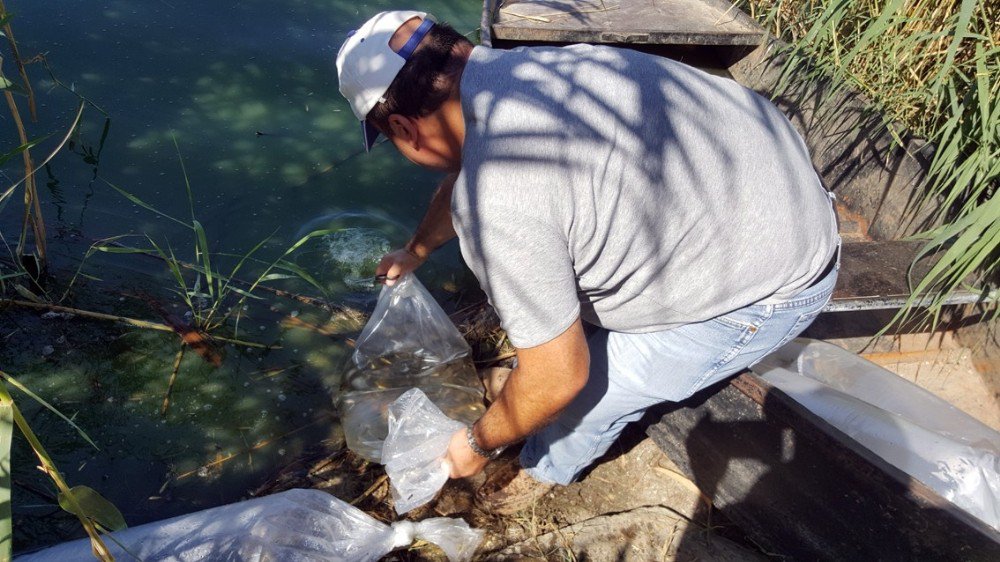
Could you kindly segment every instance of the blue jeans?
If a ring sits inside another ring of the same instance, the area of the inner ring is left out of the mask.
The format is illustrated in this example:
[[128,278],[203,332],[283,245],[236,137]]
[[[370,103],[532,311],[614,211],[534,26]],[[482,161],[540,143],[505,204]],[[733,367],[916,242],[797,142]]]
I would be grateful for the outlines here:
[[840,263],[825,277],[786,302],[778,304],[754,304],[710,320],[660,332],[633,334],[597,329],[588,336],[590,355],[590,374],[585,388],[556,420],[528,439],[521,453],[521,465],[538,481],[562,484],[569,484],[592,462],[606,452],[628,423],[640,419],[647,408],[660,403],[681,401],[700,390],[740,372],[800,334],[816,317],[832,296]]

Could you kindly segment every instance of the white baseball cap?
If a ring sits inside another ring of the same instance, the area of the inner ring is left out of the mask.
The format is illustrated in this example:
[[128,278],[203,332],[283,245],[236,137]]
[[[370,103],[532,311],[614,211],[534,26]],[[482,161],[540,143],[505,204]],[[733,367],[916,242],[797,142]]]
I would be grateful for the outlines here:
[[[358,29],[350,33],[338,52],[336,60],[340,92],[348,101],[354,114],[361,122],[366,151],[373,145],[379,133],[375,127],[366,121],[367,114],[383,97],[394,79],[428,31],[434,24],[434,16],[418,11],[389,11],[379,13],[367,21]],[[414,18],[423,18],[422,23],[398,52],[392,50],[389,45],[390,40],[401,25]]]

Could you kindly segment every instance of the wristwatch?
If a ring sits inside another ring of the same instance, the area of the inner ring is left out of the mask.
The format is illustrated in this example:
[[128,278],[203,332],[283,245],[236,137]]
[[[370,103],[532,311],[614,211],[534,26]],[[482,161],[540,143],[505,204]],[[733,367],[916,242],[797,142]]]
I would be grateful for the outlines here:
[[473,426],[468,426],[466,432],[467,441],[473,452],[480,456],[490,460],[497,458],[501,454],[504,449],[502,446],[489,451],[482,448],[477,442],[474,436],[473,430]]

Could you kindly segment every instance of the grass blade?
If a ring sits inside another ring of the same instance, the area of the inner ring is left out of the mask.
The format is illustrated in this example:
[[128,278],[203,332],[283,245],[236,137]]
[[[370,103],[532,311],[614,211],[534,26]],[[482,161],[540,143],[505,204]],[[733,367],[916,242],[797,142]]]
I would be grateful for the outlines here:
[[160,216],[168,219],[187,228],[192,228],[191,225],[160,211],[151,205],[105,179],[101,178],[105,183],[133,203]]
[[0,401],[0,560],[10,560],[12,549],[12,529],[11,488],[12,482],[10,468],[10,459],[14,422],[12,402]]
[[66,416],[46,401],[37,395],[12,376],[0,371],[0,379],[9,383],[16,388],[21,391],[66,422],[78,432],[80,436],[96,449],[101,450],[86,433],[86,432]]
[[0,210],[2,210],[4,201],[9,197],[18,186],[27,181],[40,169],[45,167],[66,144],[79,124],[82,117],[84,107],[84,103],[81,102],[75,117],[65,136],[51,153],[43,160],[41,164],[32,168],[31,172],[27,174],[17,182],[8,188],[4,193],[0,194]]
[[188,198],[189,206],[192,222],[195,222],[195,219],[192,190],[184,162],[175,136],[171,134],[171,138],[175,148],[181,168]]
[[[40,469],[49,476],[60,492],[69,493],[69,487],[41,443],[19,411],[5,385],[0,384],[0,405],[9,408],[12,413],[14,422],[26,439],[40,462]],[[99,532],[92,521],[85,517],[77,516],[91,540],[92,551],[96,558],[106,561],[114,561],[113,557],[102,540]],[[83,513],[83,508],[77,504],[74,496],[70,493],[67,500],[77,513]],[[1,372],[6,378],[7,374]]]
[[[58,503],[62,509],[79,517],[89,519],[101,526],[112,531],[118,531],[127,528],[125,520],[120,511],[110,502],[90,487],[80,485],[72,487],[68,492],[60,492],[58,496]],[[73,501],[68,497],[72,495]],[[79,512],[74,510],[80,508]]]
[[24,144],[4,154],[0,155],[0,166],[3,166],[7,161],[23,152],[32,148],[45,140],[51,136],[51,134],[35,138]]
[[209,293],[213,298],[215,295],[215,284],[213,278],[213,271],[211,265],[210,252],[205,231],[200,222],[196,220],[192,220],[192,225],[196,235],[196,258],[200,256],[203,266]]

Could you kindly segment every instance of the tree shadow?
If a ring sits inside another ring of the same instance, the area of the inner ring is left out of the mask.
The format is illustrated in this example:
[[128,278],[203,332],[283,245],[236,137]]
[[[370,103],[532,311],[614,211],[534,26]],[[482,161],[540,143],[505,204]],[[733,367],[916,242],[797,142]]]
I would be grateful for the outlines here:
[[[770,101],[723,78],[709,75],[676,63],[625,54],[630,51],[580,48],[581,63],[571,62],[552,49],[536,60],[521,59],[512,69],[503,60],[480,60],[474,85],[462,80],[476,92],[465,104],[467,127],[463,171],[452,206],[461,209],[460,240],[468,262],[480,279],[492,279],[498,286],[514,286],[525,276],[524,265],[544,263],[554,272],[573,267],[577,286],[567,288],[563,279],[536,278],[531,293],[518,293],[516,306],[535,311],[550,310],[549,295],[577,291],[584,320],[596,322],[603,300],[612,293],[632,292],[670,271],[685,271],[690,277],[677,291],[684,295],[656,310],[663,324],[698,321],[742,307],[733,294],[755,294],[762,298],[775,293],[787,281],[759,272],[710,271],[701,266],[706,260],[721,259],[720,253],[752,255],[761,248],[778,248],[795,234],[802,211],[817,208],[819,187],[812,193],[794,155],[808,161],[804,146]],[[627,225],[596,216],[571,216],[567,209],[579,194],[567,185],[592,185],[595,209],[630,208]],[[657,259],[668,271],[647,272],[600,244],[615,229],[624,246],[651,243],[643,258]],[[661,196],[664,185],[682,187],[699,205],[665,204]],[[524,248],[502,255],[485,246],[487,238],[525,240]],[[507,210],[519,219],[504,225],[481,220],[480,209]],[[758,205],[765,190],[769,199],[769,217],[749,218],[740,210]],[[618,287],[588,276],[588,272],[617,270]],[[661,245],[661,239],[682,240],[688,250],[683,255]],[[553,258],[558,242],[568,246],[567,260]],[[561,319],[536,317],[539,325],[560,325]],[[478,171],[503,165],[503,177]],[[769,169],[767,186],[761,185],[759,169]],[[552,177],[565,177],[565,186],[545,183]],[[462,239],[461,232],[489,232],[482,236]],[[600,86],[581,77],[598,73]],[[744,135],[749,130],[759,135],[751,141]],[[733,186],[724,192],[707,186]],[[726,123],[709,130],[704,123]],[[671,65],[665,75],[659,65]]]
[[889,122],[868,99],[853,89],[817,72],[803,56],[788,54],[789,45],[773,39],[729,69],[740,82],[771,98],[799,130],[808,146],[814,163],[826,186],[844,200],[853,211],[862,214],[870,226],[868,234],[878,240],[898,239],[930,227],[934,218],[928,209],[919,205],[933,148],[922,139]]

